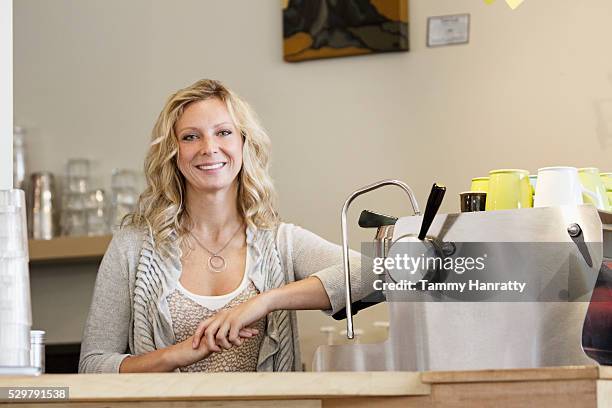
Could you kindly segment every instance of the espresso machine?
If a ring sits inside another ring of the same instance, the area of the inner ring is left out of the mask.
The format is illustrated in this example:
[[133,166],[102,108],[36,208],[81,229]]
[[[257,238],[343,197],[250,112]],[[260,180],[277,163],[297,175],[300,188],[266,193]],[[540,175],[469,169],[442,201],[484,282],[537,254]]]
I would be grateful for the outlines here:
[[[583,345],[593,333],[608,324],[604,305],[612,304],[603,299],[591,317],[593,289],[598,285],[607,288],[606,277],[610,273],[604,262],[604,239],[605,225],[600,212],[591,205],[565,206],[448,214],[437,214],[446,189],[434,184],[423,216],[410,186],[398,180],[384,180],[358,190],[350,195],[342,208],[342,224],[344,267],[346,286],[346,308],[333,316],[337,319],[346,319],[348,339],[352,338],[354,331],[353,317],[359,310],[384,301],[389,307],[389,338],[381,343],[320,346],[314,354],[313,371],[412,371],[532,368],[552,366],[597,364],[589,350],[593,344]],[[368,284],[376,278],[388,283],[410,279],[435,283],[452,281],[457,275],[430,266],[410,273],[385,269],[383,274],[373,278],[367,258],[395,258],[408,252],[412,257],[416,252],[436,254],[448,260],[469,254],[489,254],[487,272],[506,279],[523,278],[529,281],[532,291],[519,297],[500,292],[488,292],[486,297],[457,295],[458,292],[375,290],[363,299],[353,299],[350,264],[346,214],[354,198],[385,186],[399,187],[406,193],[413,215],[398,218],[363,210],[358,225],[376,230],[370,253],[362,256],[361,284]]]

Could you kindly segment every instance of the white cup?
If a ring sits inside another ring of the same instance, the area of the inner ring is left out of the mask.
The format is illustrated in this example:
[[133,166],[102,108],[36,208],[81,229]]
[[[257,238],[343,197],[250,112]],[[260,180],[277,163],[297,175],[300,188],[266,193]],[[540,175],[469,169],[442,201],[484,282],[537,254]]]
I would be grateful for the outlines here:
[[583,193],[594,197],[594,193],[585,189],[582,185],[579,178],[577,168],[573,167],[560,167],[548,167],[538,169],[538,174],[534,202],[534,207],[542,207],[566,205],[580,205],[584,203],[582,195]]

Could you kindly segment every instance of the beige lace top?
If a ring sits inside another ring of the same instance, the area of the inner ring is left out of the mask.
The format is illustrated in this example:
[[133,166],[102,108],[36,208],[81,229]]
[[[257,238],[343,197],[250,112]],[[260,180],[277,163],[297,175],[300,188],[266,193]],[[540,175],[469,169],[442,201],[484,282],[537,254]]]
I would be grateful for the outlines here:
[[[258,335],[244,340],[242,346],[233,346],[231,349],[213,353],[205,359],[191,365],[179,369],[184,372],[235,372],[256,371],[260,346],[263,338],[265,327],[265,318],[250,326],[259,329]],[[183,341],[192,336],[200,322],[216,314],[218,310],[213,310],[201,305],[177,289],[175,289],[167,298],[173,326],[177,343]],[[251,280],[243,291],[242,291],[219,310],[228,309],[245,302],[260,293]]]

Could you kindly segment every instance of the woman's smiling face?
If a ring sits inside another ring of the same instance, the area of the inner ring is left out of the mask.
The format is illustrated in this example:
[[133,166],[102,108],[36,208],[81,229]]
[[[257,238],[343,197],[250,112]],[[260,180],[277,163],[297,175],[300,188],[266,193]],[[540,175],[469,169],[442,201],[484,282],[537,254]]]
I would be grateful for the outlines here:
[[230,188],[236,180],[242,166],[242,158],[243,140],[239,131],[235,126],[224,102],[216,98],[193,102],[186,106],[182,114],[177,121],[174,128],[178,141],[179,149],[177,163],[179,169],[185,178],[187,186],[199,191],[212,192]]

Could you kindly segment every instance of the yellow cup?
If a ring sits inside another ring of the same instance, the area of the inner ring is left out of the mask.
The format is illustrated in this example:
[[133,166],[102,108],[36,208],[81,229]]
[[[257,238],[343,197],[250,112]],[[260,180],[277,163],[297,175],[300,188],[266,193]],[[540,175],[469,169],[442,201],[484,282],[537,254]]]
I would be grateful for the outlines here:
[[533,202],[532,189],[529,180],[529,173],[527,170],[515,169],[500,169],[490,171],[487,200],[486,203],[486,210],[496,210],[526,208],[533,206]]
[[610,211],[610,204],[604,183],[599,174],[599,169],[592,167],[578,169],[578,174],[581,182],[584,188],[589,191],[589,194],[583,194],[584,202],[592,204],[599,209],[607,211]]
[[535,195],[535,191],[537,183],[537,175],[528,175],[531,188],[532,195]]
[[477,178],[473,178],[471,182],[471,186],[470,190],[473,191],[488,192],[489,178],[490,177],[475,177]]
[[612,173],[600,173],[600,177],[602,180],[605,186],[607,191],[612,191]]

